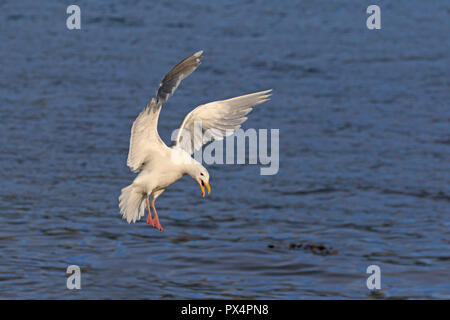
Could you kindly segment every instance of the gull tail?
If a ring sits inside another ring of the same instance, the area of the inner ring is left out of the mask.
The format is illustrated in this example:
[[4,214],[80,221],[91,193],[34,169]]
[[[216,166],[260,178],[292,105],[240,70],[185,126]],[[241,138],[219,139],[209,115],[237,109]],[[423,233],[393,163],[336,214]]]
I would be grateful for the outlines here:
[[128,223],[135,222],[141,218],[145,213],[145,195],[137,190],[137,188],[132,184],[121,190],[121,194],[119,197],[119,203],[120,213],[122,214],[122,218],[127,220]]

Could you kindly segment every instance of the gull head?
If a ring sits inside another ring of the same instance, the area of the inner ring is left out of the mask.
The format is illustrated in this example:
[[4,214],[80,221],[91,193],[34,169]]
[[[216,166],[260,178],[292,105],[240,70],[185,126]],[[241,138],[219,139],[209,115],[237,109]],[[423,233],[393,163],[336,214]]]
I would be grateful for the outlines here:
[[207,189],[208,193],[208,195],[211,191],[211,190],[209,182],[209,174],[207,170],[199,163],[195,163],[195,164],[191,166],[189,171],[188,172],[189,175],[195,180],[196,180],[199,185],[201,190],[202,196],[203,198],[205,195],[205,188]]

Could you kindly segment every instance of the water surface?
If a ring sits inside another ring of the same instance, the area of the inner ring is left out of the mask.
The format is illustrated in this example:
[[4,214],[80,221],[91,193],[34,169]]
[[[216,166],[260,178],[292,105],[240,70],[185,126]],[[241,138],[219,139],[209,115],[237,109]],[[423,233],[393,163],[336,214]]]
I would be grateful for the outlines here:
[[[78,1],[82,16],[81,31],[66,30],[66,3],[54,1],[1,1],[0,6],[0,257],[0,298],[100,299],[241,298],[287,299],[312,298],[373,298],[366,286],[366,267],[375,263],[382,271],[382,298],[450,298],[449,209],[450,192],[449,75],[449,4],[445,1],[398,1],[382,4],[382,30],[369,31],[365,25],[367,1],[264,1],[188,1],[174,3]],[[159,80],[178,60],[203,48],[203,65],[183,83],[161,112],[159,129],[168,144],[171,132],[195,105],[273,87],[273,100],[254,110],[244,128],[280,128],[280,170],[276,176],[259,176],[259,165],[208,166],[213,192],[202,200],[197,184],[187,176],[171,187],[156,201],[164,233],[141,222],[129,225],[120,218],[117,199],[121,189],[134,179],[126,164],[131,123],[156,90]],[[82,290],[67,291],[65,270],[70,263],[82,267]],[[290,245],[323,244],[330,252],[319,252]]]

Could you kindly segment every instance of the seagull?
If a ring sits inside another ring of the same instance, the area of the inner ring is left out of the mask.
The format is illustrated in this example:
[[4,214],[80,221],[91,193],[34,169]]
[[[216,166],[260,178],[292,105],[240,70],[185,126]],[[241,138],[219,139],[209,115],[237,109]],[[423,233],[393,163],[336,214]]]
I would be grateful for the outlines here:
[[[170,147],[165,144],[159,136],[157,128],[159,115],[163,105],[173,94],[182,80],[191,74],[201,63],[203,51],[199,51],[179,62],[162,80],[155,95],[132,124],[127,165],[134,173],[139,173],[132,183],[121,190],[119,198],[119,206],[121,215],[128,223],[135,222],[145,215],[145,207],[148,211],[147,223],[163,232],[155,206],[155,201],[168,187],[187,174],[193,178],[199,184],[203,198],[207,188],[208,195],[211,191],[209,182],[210,176],[206,168],[191,156],[194,152],[213,139],[221,140],[226,136],[233,134],[247,119],[246,115],[252,111],[252,107],[269,100],[271,89],[224,100],[211,102],[197,107],[187,114],[178,130],[174,144]],[[202,127],[201,133],[205,131],[211,133],[209,138],[202,134],[195,131],[195,127],[199,122]],[[154,210],[154,219],[150,209]]]

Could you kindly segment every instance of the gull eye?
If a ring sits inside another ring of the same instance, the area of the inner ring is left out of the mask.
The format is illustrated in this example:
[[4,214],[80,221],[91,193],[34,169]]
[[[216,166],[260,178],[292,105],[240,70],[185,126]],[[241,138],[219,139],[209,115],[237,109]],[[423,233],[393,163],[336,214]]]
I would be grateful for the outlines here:
[[203,176],[203,173],[200,173],[201,176]]

